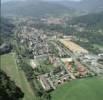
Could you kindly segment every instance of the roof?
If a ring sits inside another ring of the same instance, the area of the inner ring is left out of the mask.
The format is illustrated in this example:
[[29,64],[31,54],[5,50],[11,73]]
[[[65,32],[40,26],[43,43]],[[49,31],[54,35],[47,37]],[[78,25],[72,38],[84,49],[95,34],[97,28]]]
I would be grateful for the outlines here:
[[64,62],[72,62],[74,60],[71,58],[62,58],[60,59]]

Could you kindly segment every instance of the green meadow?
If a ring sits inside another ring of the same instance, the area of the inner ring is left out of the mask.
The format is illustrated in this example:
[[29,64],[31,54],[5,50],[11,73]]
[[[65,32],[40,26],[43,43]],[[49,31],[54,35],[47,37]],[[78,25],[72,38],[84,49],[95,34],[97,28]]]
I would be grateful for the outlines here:
[[52,95],[52,100],[102,100],[103,98],[103,77],[96,77],[92,78],[89,78],[77,80],[72,81],[64,84],[59,87],[54,91],[53,91],[51,95]]

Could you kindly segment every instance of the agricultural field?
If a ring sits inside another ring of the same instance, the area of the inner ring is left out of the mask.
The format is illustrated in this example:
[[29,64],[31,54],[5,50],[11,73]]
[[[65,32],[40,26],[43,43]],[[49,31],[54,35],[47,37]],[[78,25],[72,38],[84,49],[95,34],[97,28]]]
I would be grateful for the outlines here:
[[56,90],[53,92],[52,92],[51,96],[52,94],[52,100],[101,100],[103,97],[103,77],[95,77],[93,78],[89,78],[85,79],[75,80],[60,86],[61,87],[56,88],[58,89]]
[[66,47],[71,51],[74,53],[82,53],[80,52],[84,53],[88,53],[88,51],[79,45],[69,40],[65,39],[60,39],[59,41]]
[[24,93],[24,99],[22,100],[36,100],[36,97],[31,88],[27,80],[23,71],[19,69],[18,68],[17,64],[16,63],[16,58],[14,53],[10,53],[8,54],[2,55],[1,58],[1,64],[0,65],[2,66],[0,66],[2,70],[6,72],[8,76],[10,76],[13,81],[15,81],[15,82],[21,89]]

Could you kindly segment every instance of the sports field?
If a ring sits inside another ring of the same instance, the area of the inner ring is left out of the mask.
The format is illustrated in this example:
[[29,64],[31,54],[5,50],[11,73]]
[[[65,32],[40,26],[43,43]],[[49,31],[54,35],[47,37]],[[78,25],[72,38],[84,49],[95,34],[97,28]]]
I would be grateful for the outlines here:
[[98,77],[94,78],[92,78],[77,80],[72,81],[61,86],[57,88],[58,89],[53,92],[52,93],[52,100],[102,100],[103,98],[103,76],[102,78],[100,77],[96,78]]
[[24,99],[22,100],[36,100],[36,98],[27,80],[23,71],[18,69],[18,67],[16,63],[16,58],[14,53],[10,53],[8,54],[2,55],[1,57],[1,61],[0,65],[1,69],[5,71],[11,78],[13,80],[14,80],[17,85],[21,88],[25,95],[24,94]]

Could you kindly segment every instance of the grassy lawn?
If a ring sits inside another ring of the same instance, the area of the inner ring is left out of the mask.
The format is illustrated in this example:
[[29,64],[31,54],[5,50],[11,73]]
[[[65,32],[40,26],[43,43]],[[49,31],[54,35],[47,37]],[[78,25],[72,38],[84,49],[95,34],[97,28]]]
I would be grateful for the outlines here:
[[15,54],[14,53],[11,53],[3,55],[1,57],[1,64],[0,65],[1,69],[5,71],[11,78],[11,79],[15,81],[17,85],[21,88],[25,95],[23,100],[36,100],[36,98],[27,80],[23,71],[19,70],[16,63]]
[[94,44],[93,46],[100,49],[101,50],[103,50],[103,46],[102,45]]
[[50,64],[48,60],[44,60],[46,61],[39,61],[40,66],[41,64],[41,69],[45,71],[43,72],[50,72],[52,69],[53,71],[53,67],[54,68],[52,64]]
[[102,78],[100,77],[96,78],[92,78],[77,80],[75,80],[60,86],[61,87],[56,88],[58,89],[53,92],[52,93],[52,100],[101,100],[103,97],[103,76]]

